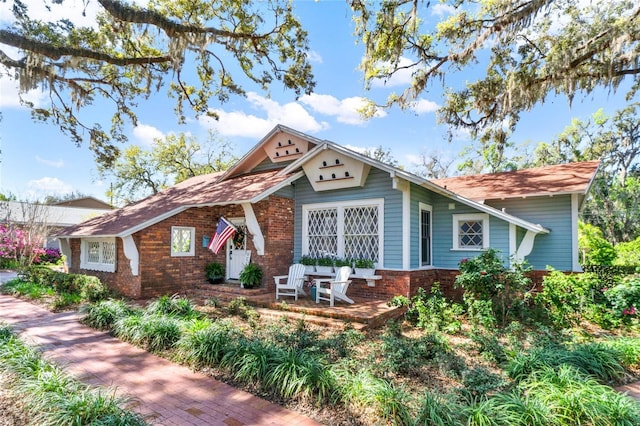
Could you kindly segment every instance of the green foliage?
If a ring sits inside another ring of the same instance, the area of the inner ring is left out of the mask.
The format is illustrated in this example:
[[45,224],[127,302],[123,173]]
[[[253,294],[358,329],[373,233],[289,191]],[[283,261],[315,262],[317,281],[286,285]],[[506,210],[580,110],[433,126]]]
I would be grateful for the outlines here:
[[623,278],[620,283],[611,288],[605,289],[604,294],[611,307],[613,314],[618,317],[622,317],[628,319],[640,317],[640,274]]
[[522,313],[525,305],[531,294],[530,290],[531,280],[526,276],[526,272],[530,269],[526,264],[518,262],[512,262],[511,268],[506,268],[497,250],[490,249],[471,259],[464,260],[459,264],[460,273],[456,278],[455,285],[464,289],[464,299],[470,309],[476,313],[475,317],[484,319],[480,322],[485,322],[488,326],[492,326],[490,315],[494,317],[496,322],[501,325],[506,324],[508,319]]
[[632,425],[637,424],[640,420],[640,407],[637,402],[607,386],[599,384],[592,378],[582,373],[570,365],[563,365],[556,368],[543,368],[530,375],[519,387],[530,396],[539,401],[547,407],[555,424],[566,426],[580,424],[599,424]]
[[205,267],[205,272],[208,278],[214,279],[217,278],[224,277],[225,269],[224,270],[224,265],[218,262],[209,262]]
[[430,391],[426,391],[420,402],[419,410],[415,420],[415,425],[432,426],[462,426],[466,424],[462,421],[463,406],[448,395],[442,395]]
[[245,288],[251,289],[256,288],[260,285],[263,277],[263,273],[262,268],[258,265],[254,263],[248,263],[239,274],[239,279]]
[[448,333],[455,333],[459,331],[461,327],[461,323],[460,318],[464,311],[463,307],[446,299],[440,289],[440,284],[437,282],[432,285],[429,293],[423,288],[418,288],[416,295],[409,300],[406,296],[396,296],[388,303],[392,306],[407,306],[407,311],[405,314],[405,319],[414,326],[425,329],[429,331],[444,331]]
[[146,424],[140,415],[123,409],[119,406],[126,404],[127,400],[96,387],[90,387],[77,381],[53,364],[43,359],[38,351],[24,344],[3,326],[0,335],[0,372],[12,373],[12,380],[5,382],[9,389],[2,389],[16,395],[31,414],[33,423],[43,425],[109,425],[134,426]]
[[[213,4],[208,2],[132,5],[122,2],[106,2],[98,4],[95,13],[105,16],[80,29],[70,24],[65,16],[58,20],[45,11],[45,16],[36,18],[30,4],[12,9],[16,24],[5,30],[1,41],[4,48],[20,49],[15,63],[8,64],[14,77],[25,92],[38,86],[49,92],[51,102],[45,106],[29,103],[34,119],[53,122],[78,146],[85,137],[102,168],[111,168],[119,154],[119,144],[126,141],[125,130],[129,122],[135,124],[138,120],[135,109],[139,101],[148,99],[159,90],[167,90],[166,96],[176,99],[175,110],[177,123],[185,122],[187,113],[183,109],[186,104],[194,115],[215,115],[207,107],[216,102],[225,102],[233,95],[245,95],[245,90],[239,82],[244,78],[250,86],[267,90],[277,82],[299,96],[312,91],[315,85],[308,56],[308,38],[291,5],[280,1],[272,4],[227,1]],[[95,103],[113,108],[110,129],[105,131],[99,123],[86,122],[80,110]],[[34,58],[34,65],[18,65],[25,56]],[[58,62],[61,52],[66,52],[63,66]],[[16,72],[26,66],[29,77]]]
[[328,399],[335,390],[335,380],[324,358],[318,354],[313,354],[307,351],[290,348],[282,353],[271,366],[263,378],[265,386],[276,391],[285,398],[291,398],[295,396],[309,398],[315,397],[318,402]]
[[301,264],[307,266],[314,266],[316,263],[316,258],[312,256],[308,255],[304,255],[300,257],[299,262]]
[[616,257],[614,261],[614,265],[633,266],[640,267],[640,235],[636,239],[628,242],[621,242],[615,245]]
[[[33,298],[40,298],[44,295],[49,295],[52,293],[46,289],[50,289],[55,293],[60,295],[65,294],[58,300],[59,308],[64,304],[64,300],[68,300],[71,303],[77,303],[81,301],[93,302],[104,299],[108,296],[108,289],[100,281],[97,277],[80,274],[72,274],[56,271],[44,266],[31,266],[25,273],[25,280],[29,281],[33,286],[31,288],[35,290],[32,292]],[[41,296],[36,296],[35,287],[41,288]]]
[[231,350],[241,335],[239,330],[229,321],[225,320],[215,321],[215,322],[204,328],[189,330],[183,335],[178,345],[181,358],[188,362],[198,366],[209,367],[215,366],[219,364],[225,354]]
[[507,381],[503,378],[484,367],[476,367],[469,370],[465,371],[462,377],[463,388],[459,390],[459,391],[464,398],[470,402],[478,401],[498,392],[507,385]]
[[603,238],[602,230],[593,225],[579,221],[579,248],[582,255],[581,261],[583,264],[596,265],[612,265],[617,255],[616,250],[613,245]]
[[91,327],[103,330],[108,330],[112,329],[115,323],[120,319],[131,314],[134,311],[122,300],[109,299],[87,305],[82,310],[85,314],[82,320],[83,323]]
[[625,373],[622,354],[609,344],[595,343],[579,344],[568,347],[557,346],[541,348],[536,348],[526,353],[518,353],[511,359],[507,368],[507,374],[518,383],[538,371],[546,369],[555,369],[568,366],[575,370],[600,382],[609,384],[619,381]]
[[364,369],[354,373],[345,369],[343,369],[338,372],[338,382],[340,385],[341,399],[347,404],[352,404],[359,407],[368,407],[374,410],[377,416],[382,420],[396,424],[402,425],[411,423],[407,404],[408,400],[408,396],[405,390],[399,386],[395,386],[387,380],[377,378],[371,371]]
[[353,259],[352,263],[355,268],[371,269],[375,269],[375,264],[374,260],[366,258],[356,258],[358,259]]
[[150,315],[169,315],[179,317],[185,319],[191,319],[199,317],[200,315],[192,301],[186,298],[175,295],[171,296],[163,295],[150,303],[144,310],[145,314]]
[[542,308],[544,313],[555,327],[560,328],[566,327],[576,324],[580,321],[580,314],[594,299],[596,293],[600,293],[602,284],[595,274],[588,273],[576,274],[566,274],[560,271],[549,269],[549,273],[543,278],[542,290],[535,295],[535,304]]

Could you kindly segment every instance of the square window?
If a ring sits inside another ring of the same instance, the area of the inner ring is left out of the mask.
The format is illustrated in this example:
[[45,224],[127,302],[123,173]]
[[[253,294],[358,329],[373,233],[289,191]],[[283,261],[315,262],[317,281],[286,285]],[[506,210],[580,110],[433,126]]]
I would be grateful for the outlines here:
[[481,250],[489,247],[489,220],[488,215],[482,214],[471,214],[467,215],[453,215],[453,250]]
[[195,228],[191,227],[172,227],[171,232],[171,256],[193,256],[195,253]]

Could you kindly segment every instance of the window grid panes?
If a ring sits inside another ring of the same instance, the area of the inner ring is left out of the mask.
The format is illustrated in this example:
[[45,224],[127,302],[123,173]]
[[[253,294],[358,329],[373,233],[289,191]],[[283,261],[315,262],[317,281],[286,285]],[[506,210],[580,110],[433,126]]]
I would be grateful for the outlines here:
[[469,221],[459,221],[459,248],[483,248],[483,232],[482,221],[467,220]]
[[102,258],[100,263],[113,265],[114,263],[115,265],[116,255],[115,242],[102,242]]
[[344,257],[348,259],[354,258],[362,258],[371,259],[375,262],[378,262],[379,245],[378,230],[378,206],[368,206],[366,207],[349,207],[344,209]]
[[377,263],[380,263],[381,240],[380,230],[382,218],[382,203],[371,205],[355,205],[351,204],[334,206],[324,206],[316,208],[308,207],[305,214],[305,245],[303,249],[304,253],[314,257],[319,257],[328,255],[343,258],[363,258],[370,259]]
[[87,244],[87,261],[91,263],[101,263],[100,260],[100,242],[94,241],[92,241]]
[[193,228],[181,227],[172,227],[172,254],[182,255],[187,254],[192,254],[192,248]]
[[338,250],[338,238],[337,234],[338,222],[337,208],[330,208],[324,209],[310,210],[308,217],[308,227],[309,255],[316,257],[331,255],[336,255]]

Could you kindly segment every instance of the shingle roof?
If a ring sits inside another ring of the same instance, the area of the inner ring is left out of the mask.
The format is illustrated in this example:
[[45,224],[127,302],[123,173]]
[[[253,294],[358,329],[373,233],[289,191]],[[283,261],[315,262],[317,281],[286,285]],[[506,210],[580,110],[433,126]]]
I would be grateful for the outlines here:
[[599,165],[599,161],[586,161],[507,172],[447,178],[432,180],[431,182],[467,198],[477,201],[487,200],[578,193],[586,194],[594,177]]
[[56,236],[61,237],[100,236],[123,236],[164,219],[190,207],[234,203],[253,200],[284,181],[293,175],[278,175],[279,170],[270,170],[261,172],[238,176],[219,183],[219,178],[224,173],[215,173],[198,176],[189,179],[144,199],[85,222],[64,229]]

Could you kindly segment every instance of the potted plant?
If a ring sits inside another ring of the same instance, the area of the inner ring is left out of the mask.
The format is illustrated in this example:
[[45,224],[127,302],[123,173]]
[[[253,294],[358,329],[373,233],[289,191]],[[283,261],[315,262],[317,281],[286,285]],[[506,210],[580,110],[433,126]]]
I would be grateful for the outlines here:
[[250,289],[256,288],[260,285],[263,276],[263,272],[260,266],[253,263],[249,263],[244,267],[239,276],[240,281],[243,288]]
[[353,263],[355,272],[356,275],[363,276],[370,276],[375,274],[375,263],[372,259],[364,258],[357,258],[359,259],[354,259]]
[[316,258],[309,255],[304,255],[300,257],[299,262],[300,264],[305,265],[305,274],[311,274],[315,271],[316,259]]
[[334,261],[334,267],[337,268],[345,266],[349,266],[352,267],[352,261],[347,259],[337,258]]
[[333,272],[334,258],[333,258],[329,256],[324,256],[316,259],[316,272],[319,273],[329,274]]
[[215,262],[211,262],[206,265],[205,270],[208,281],[212,284],[219,284],[224,281],[224,277],[225,271],[224,267],[221,263]]

